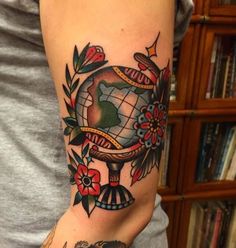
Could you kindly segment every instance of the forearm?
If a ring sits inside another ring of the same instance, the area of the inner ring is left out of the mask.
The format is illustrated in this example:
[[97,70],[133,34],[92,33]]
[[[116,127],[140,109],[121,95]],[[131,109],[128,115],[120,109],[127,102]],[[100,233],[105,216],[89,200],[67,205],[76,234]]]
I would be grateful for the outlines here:
[[157,170],[163,145],[168,103],[169,75],[170,77],[173,37],[173,1],[91,1],[50,1],[41,1],[41,13],[42,27],[48,60],[57,91],[63,124],[71,184],[71,206],[59,222],[55,234],[55,239],[51,247],[73,247],[79,241],[86,241],[93,245],[99,241],[119,240],[125,244],[129,245],[137,234],[144,228],[151,216],[156,192],[157,178]]

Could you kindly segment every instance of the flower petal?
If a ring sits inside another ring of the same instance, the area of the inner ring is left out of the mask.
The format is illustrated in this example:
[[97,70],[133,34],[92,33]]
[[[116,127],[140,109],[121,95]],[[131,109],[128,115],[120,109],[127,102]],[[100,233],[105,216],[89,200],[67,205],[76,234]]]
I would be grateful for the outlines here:
[[80,164],[79,165],[77,169],[77,172],[80,177],[84,177],[82,176],[87,175],[88,172],[88,168],[84,165]]
[[74,176],[74,180],[75,180],[77,185],[81,184],[82,182],[81,178],[82,180],[82,178],[77,172]]
[[92,57],[96,54],[97,50],[96,52],[96,47],[94,46],[92,46],[88,48],[85,58],[84,64],[88,63],[91,58],[92,60]]
[[81,184],[77,186],[78,188],[78,190],[82,196],[85,196],[89,194],[89,192],[88,187],[86,187],[82,184]]
[[92,62],[99,62],[104,61],[105,57],[105,54],[103,53],[97,53],[97,55],[96,53],[92,59]]
[[100,194],[100,184],[98,183],[93,183],[91,187],[88,188],[89,194],[90,195],[95,196]]
[[80,184],[79,179],[80,181],[79,177],[80,178],[77,172],[74,176],[74,180],[75,180],[77,185]]
[[163,119],[164,117],[165,112],[164,111],[160,111],[158,117],[160,118],[158,119]]
[[157,132],[160,137],[162,137],[164,133],[164,132],[162,128],[158,128]]
[[161,119],[163,120],[159,120],[161,121],[159,122],[162,127],[164,127],[166,124],[166,120],[165,119]]
[[153,145],[156,144],[157,139],[157,135],[154,133],[153,132],[151,140]]
[[147,111],[145,114],[145,116],[147,120],[151,120],[153,117],[151,112]]
[[97,170],[93,169],[89,169],[88,172],[88,176],[91,178],[93,183],[99,183],[100,181],[100,172]]
[[158,106],[155,105],[153,112],[154,119],[157,120],[158,118],[158,112],[159,114]]
[[144,136],[144,139],[145,141],[149,139],[150,138],[152,133],[148,130]]
[[139,126],[143,129],[149,129],[150,125],[150,123],[149,122],[145,122],[143,123]]

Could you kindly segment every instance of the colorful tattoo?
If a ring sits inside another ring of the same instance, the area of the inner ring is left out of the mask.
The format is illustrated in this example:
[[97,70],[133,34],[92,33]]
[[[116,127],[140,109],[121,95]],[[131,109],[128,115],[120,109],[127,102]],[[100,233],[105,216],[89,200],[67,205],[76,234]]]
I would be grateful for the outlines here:
[[[129,163],[131,167],[131,186],[148,175],[154,167],[158,167],[163,147],[163,140],[167,119],[168,96],[170,73],[169,60],[167,66],[161,69],[152,61],[152,57],[157,57],[156,48],[160,33],[152,46],[146,48],[148,54],[135,53],[134,58],[138,63],[139,70],[123,66],[111,66],[100,68],[106,64],[105,55],[102,47],[87,45],[80,54],[75,46],[73,58],[73,71],[72,75],[67,64],[66,67],[66,84],[63,84],[63,89],[66,96],[65,103],[69,115],[63,119],[66,125],[63,133],[69,137],[69,145],[80,147],[81,152],[76,152],[72,149],[68,153],[70,163],[68,167],[71,173],[70,182],[77,185],[78,191],[75,197],[74,205],[81,203],[89,217],[95,207],[110,210],[124,209],[134,202],[134,198],[129,190],[120,183],[120,175],[123,167]],[[108,184],[100,185],[101,174],[98,170],[90,169],[90,164],[97,160],[101,161],[107,166],[109,175]],[[80,83],[80,77],[83,73],[87,78]]]
[[[127,246],[123,243],[119,241],[99,241],[94,244],[90,245],[89,244],[87,241],[80,241],[75,244],[74,248],[127,248]],[[67,242],[66,242],[63,247],[63,248],[67,248]]]

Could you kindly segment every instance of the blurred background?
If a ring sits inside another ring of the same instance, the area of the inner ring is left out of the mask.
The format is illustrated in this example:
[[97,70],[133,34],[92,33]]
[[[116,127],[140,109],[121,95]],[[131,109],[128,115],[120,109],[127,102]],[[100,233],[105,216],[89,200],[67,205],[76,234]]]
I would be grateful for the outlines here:
[[174,49],[174,73],[171,84],[169,123],[163,157],[161,163],[158,193],[162,195],[163,201],[162,205],[169,217],[170,224],[168,228],[168,236],[170,248],[213,248],[217,247],[236,248],[236,183],[235,179],[236,173],[236,0],[195,0],[195,7],[189,28],[182,43]]

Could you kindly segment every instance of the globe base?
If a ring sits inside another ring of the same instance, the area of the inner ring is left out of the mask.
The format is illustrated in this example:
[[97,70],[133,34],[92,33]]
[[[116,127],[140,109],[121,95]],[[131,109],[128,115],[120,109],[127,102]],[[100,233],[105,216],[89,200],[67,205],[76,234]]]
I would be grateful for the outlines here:
[[125,208],[132,204],[135,200],[130,192],[123,186],[122,185],[112,186],[110,184],[106,184],[101,187],[101,192],[97,199],[96,200],[96,206],[103,209],[110,210],[117,210]]

